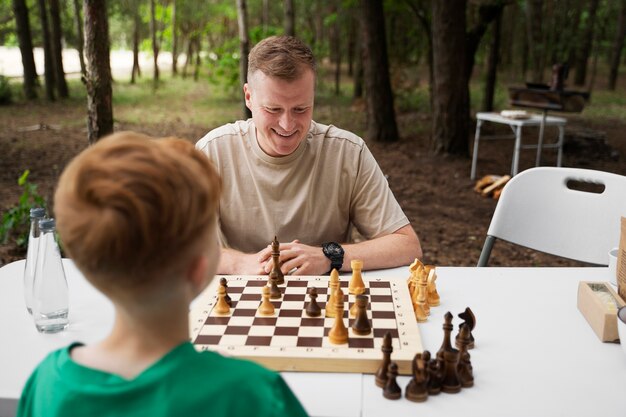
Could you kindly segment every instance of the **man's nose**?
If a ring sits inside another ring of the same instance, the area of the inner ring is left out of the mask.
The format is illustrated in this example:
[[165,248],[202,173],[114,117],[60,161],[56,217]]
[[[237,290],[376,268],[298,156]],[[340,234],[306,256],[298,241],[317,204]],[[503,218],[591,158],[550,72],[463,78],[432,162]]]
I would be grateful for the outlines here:
[[293,117],[290,113],[289,111],[284,111],[279,120],[279,124],[282,129],[286,132],[291,132],[291,131],[295,126],[295,121]]

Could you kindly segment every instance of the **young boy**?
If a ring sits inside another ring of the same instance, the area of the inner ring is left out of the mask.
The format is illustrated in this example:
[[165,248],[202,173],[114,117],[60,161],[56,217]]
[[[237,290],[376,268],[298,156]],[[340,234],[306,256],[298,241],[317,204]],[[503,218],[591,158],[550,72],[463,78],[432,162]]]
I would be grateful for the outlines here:
[[60,178],[55,197],[57,228],[65,249],[88,280],[114,303],[116,315],[112,331],[103,341],[92,345],[73,344],[50,354],[36,369],[25,386],[18,408],[18,416],[253,416],[305,416],[305,411],[279,375],[251,362],[223,357],[213,352],[197,352],[189,341],[188,310],[190,302],[202,291],[213,277],[219,260],[216,232],[216,216],[221,188],[220,179],[208,159],[189,142],[172,138],[156,140],[137,133],[122,132],[104,139],[84,151],[69,164]]

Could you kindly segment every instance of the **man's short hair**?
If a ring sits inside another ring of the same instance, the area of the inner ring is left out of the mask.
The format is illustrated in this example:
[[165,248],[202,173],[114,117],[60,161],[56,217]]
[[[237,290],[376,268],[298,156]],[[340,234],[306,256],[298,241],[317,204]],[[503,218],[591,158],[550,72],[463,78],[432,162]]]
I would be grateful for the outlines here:
[[316,73],[316,65],[315,58],[312,51],[307,45],[297,38],[292,36],[272,36],[262,40],[250,51],[248,59],[248,80],[258,70],[262,71],[265,75],[288,81],[293,81],[300,77],[305,69],[309,69]]
[[[85,275],[100,289],[116,289],[140,287],[168,274],[177,272],[202,250],[215,226],[221,188],[220,178],[208,158],[187,141],[175,138],[156,139],[134,132],[119,132],[101,140],[78,155],[66,168],[60,178],[55,195],[55,212],[59,235],[66,251]],[[117,276],[124,277],[124,282],[112,281]]]

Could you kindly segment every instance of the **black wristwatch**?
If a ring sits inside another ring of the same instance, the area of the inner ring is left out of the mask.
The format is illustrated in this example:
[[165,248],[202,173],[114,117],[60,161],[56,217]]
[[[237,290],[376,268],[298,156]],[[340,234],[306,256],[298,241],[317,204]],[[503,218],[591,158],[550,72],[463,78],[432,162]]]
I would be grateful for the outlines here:
[[330,259],[331,263],[330,272],[333,269],[337,269],[339,272],[343,264],[344,251],[341,245],[335,242],[322,243],[322,249],[325,256]]

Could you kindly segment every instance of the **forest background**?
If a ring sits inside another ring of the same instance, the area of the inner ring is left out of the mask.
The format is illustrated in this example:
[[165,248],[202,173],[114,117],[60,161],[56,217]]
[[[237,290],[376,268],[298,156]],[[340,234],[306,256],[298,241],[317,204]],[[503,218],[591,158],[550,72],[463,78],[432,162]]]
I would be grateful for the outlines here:
[[[52,211],[52,196],[58,176],[71,157],[109,131],[131,129],[158,136],[173,135],[196,141],[212,128],[246,116],[241,90],[248,49],[265,36],[287,33],[300,37],[313,48],[319,63],[314,120],[351,130],[365,138],[386,175],[397,198],[421,238],[426,262],[438,265],[475,265],[496,203],[475,193],[469,175],[471,142],[476,112],[510,109],[508,87],[529,82],[551,84],[551,65],[562,62],[570,68],[565,88],[592,93],[583,113],[549,113],[568,118],[563,165],[625,174],[626,85],[624,43],[626,0],[456,0],[452,1],[426,0],[283,0],[195,0],[0,0],[0,84],[0,231],[6,231],[0,244],[0,265],[24,257],[28,206],[42,202]],[[491,265],[568,266],[579,264],[499,242],[492,255]],[[480,143],[478,175],[509,173],[513,142]],[[3,57],[19,46],[22,71]],[[522,152],[521,170],[534,166],[534,151]],[[545,150],[542,164],[555,165],[555,153]],[[110,92],[96,87],[108,70]],[[536,140],[537,130],[524,130],[526,141]],[[78,61],[77,69],[67,70],[69,61]],[[102,22],[106,22],[106,36],[102,39]],[[110,110],[97,106],[108,101]]]

